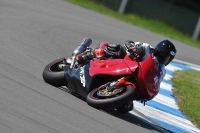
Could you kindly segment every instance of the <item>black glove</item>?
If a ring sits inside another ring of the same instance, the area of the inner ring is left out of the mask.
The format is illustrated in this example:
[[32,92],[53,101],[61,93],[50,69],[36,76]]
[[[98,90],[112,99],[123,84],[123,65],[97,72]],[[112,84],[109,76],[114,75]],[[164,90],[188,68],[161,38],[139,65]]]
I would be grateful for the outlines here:
[[129,50],[127,50],[129,54],[129,56],[133,59],[138,61],[141,60],[145,52],[144,47],[143,48],[142,43],[138,44],[136,44],[132,41],[126,41],[125,43],[125,47]]
[[83,64],[88,62],[90,60],[94,58],[94,57],[93,53],[89,51],[90,52],[85,52],[80,54],[76,56],[76,60],[77,60],[79,64]]

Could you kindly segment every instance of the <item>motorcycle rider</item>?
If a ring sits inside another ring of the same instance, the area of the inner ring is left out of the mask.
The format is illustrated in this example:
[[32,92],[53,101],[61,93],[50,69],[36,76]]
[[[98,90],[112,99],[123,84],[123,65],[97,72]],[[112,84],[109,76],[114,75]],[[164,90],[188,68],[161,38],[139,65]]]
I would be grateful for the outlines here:
[[[95,58],[100,59],[115,59],[122,58],[122,59],[127,55],[133,60],[137,61],[138,62],[145,60],[147,53],[150,53],[154,59],[157,64],[158,68],[157,68],[160,72],[158,75],[161,80],[164,78],[166,72],[165,67],[166,66],[173,60],[176,54],[176,49],[174,45],[171,41],[167,40],[164,40],[158,43],[154,49],[150,44],[139,42],[134,42],[130,40],[124,42],[124,46],[123,46],[119,44],[104,42],[100,43],[98,47],[93,49],[89,48],[84,52],[76,56],[76,60],[81,64],[87,63],[87,61],[89,61]],[[129,111],[133,109],[133,103],[131,100],[129,103],[122,105],[119,107],[117,107],[119,111],[123,113]]]
[[93,49],[91,48],[89,48],[84,52],[76,56],[76,60],[81,64],[87,63],[89,61],[96,58],[99,59],[117,59],[121,58],[122,59],[127,55],[133,60],[137,61],[138,62],[145,60],[145,58],[147,54],[148,53],[152,54],[152,55],[159,67],[161,79],[163,79],[165,75],[166,72],[165,67],[166,66],[173,60],[177,52],[175,46],[172,42],[168,40],[164,40],[158,43],[154,49],[150,44],[141,42],[134,42],[130,40],[128,40],[124,42],[124,46],[120,45],[120,44],[104,42],[100,43],[98,47]]
[[158,43],[154,49],[150,44],[139,42],[134,42],[130,40],[124,42],[124,46],[123,46],[119,44],[104,42],[100,43],[98,47],[98,48],[91,49],[93,48],[89,48],[84,52],[76,56],[76,60],[80,63],[83,63],[87,61],[95,58],[100,59],[109,59],[124,58],[126,54],[127,55],[134,60],[139,62],[145,59],[145,55],[148,53],[152,54],[153,56],[157,58],[158,63],[163,64],[161,65],[167,66],[174,58],[176,54],[176,49],[174,45],[171,41],[167,40],[164,40]]

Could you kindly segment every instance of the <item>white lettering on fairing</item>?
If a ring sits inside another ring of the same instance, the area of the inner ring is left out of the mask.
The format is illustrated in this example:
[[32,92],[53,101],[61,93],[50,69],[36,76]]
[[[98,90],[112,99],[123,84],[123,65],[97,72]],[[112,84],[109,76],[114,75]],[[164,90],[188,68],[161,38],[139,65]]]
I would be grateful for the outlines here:
[[85,81],[84,68],[82,66],[80,69],[80,79],[83,86],[84,88],[85,86]]

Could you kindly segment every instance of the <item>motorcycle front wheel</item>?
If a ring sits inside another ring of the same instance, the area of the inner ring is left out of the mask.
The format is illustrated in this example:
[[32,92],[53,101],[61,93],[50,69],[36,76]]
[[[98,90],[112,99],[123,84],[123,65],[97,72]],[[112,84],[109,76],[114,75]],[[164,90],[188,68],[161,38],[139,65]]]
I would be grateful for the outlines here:
[[86,102],[91,106],[98,109],[109,108],[113,108],[126,103],[132,101],[134,97],[136,92],[135,88],[131,85],[127,85],[119,88],[117,88],[111,92],[107,92],[106,87],[104,88],[97,88],[93,90],[87,95]]
[[48,64],[43,71],[43,78],[45,82],[56,87],[63,86],[65,86],[67,83],[66,79],[65,81],[64,73],[63,69],[58,68],[58,64],[59,65],[63,62],[64,58],[60,58],[62,59],[58,59]]

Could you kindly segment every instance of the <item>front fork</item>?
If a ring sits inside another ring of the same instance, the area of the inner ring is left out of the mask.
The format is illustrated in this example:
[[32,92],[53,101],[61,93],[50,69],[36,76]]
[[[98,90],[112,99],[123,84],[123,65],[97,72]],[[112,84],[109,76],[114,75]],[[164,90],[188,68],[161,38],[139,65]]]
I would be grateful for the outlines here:
[[117,80],[116,86],[118,87],[122,86],[126,84],[128,78],[129,80],[130,76],[125,76],[127,77],[123,77]]
[[[123,114],[128,112],[132,110],[133,108],[133,101],[130,101],[126,103],[117,107],[116,108],[118,112],[123,113]],[[127,80],[132,76],[125,76],[127,77],[123,77],[119,79],[115,82],[115,86],[118,87],[124,86],[128,84],[130,84],[135,88],[136,88],[134,84],[128,81]]]
[[125,76],[127,77],[123,77],[119,79],[116,81],[111,82],[108,87],[108,91],[112,91],[116,88],[118,88],[122,86],[124,86],[128,84],[131,84],[135,89],[135,85],[132,83],[126,80],[128,79],[132,76]]

